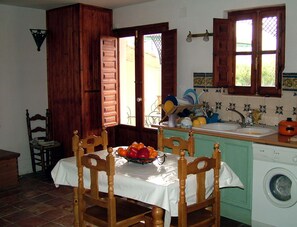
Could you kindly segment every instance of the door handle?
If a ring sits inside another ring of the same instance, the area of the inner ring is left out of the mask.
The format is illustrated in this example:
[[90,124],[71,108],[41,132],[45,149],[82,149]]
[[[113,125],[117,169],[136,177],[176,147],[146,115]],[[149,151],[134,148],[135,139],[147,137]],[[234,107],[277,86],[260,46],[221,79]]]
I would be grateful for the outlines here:
[[141,102],[142,100],[143,99],[139,97],[135,100],[138,102]]

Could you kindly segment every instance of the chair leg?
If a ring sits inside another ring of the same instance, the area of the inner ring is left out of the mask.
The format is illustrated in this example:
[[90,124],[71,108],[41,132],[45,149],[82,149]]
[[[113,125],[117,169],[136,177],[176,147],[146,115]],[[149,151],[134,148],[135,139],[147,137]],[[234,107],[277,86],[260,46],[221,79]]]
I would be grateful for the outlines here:
[[34,152],[34,148],[30,147],[31,158],[32,168],[33,172],[36,173],[36,168],[35,159],[34,155],[35,157]]
[[79,211],[78,196],[78,188],[76,187],[74,187],[73,190],[74,193],[73,194],[74,198],[73,196],[73,202],[74,210],[73,208],[74,214],[74,225],[75,227],[79,227],[80,226],[79,223],[80,222],[79,217]]
[[45,157],[45,153],[44,149],[41,149],[40,151],[41,153],[41,157],[40,155],[41,159],[41,162],[42,172],[45,172],[46,169],[45,164],[45,159],[44,155]]
[[50,160],[51,154],[50,155],[51,150],[47,150],[46,148],[45,152],[46,158],[45,163],[46,163],[45,167],[47,170],[50,166],[50,162],[51,164]]

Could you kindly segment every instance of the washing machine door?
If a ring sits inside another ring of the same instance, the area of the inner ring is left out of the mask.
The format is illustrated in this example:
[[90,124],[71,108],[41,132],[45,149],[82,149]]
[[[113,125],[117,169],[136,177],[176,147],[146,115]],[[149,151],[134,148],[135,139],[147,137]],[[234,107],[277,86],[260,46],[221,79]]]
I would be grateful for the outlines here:
[[264,192],[267,198],[271,203],[277,207],[285,208],[293,206],[297,201],[297,182],[296,178],[291,172],[286,169],[282,168],[274,168],[269,171],[265,176],[263,184],[264,188]]

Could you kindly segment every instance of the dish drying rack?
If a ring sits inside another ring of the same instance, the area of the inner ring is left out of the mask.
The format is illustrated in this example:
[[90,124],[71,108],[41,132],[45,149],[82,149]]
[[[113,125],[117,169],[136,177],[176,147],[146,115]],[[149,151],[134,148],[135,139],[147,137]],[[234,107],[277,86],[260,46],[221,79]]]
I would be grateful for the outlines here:
[[164,122],[164,121],[168,116],[173,114],[177,114],[185,110],[186,109],[191,110],[189,111],[194,111],[194,109],[198,109],[204,106],[202,105],[204,104],[196,104],[182,105],[178,105],[172,108],[170,111],[166,112],[164,109],[164,104],[160,104],[160,105],[165,113],[165,116],[163,117],[159,123],[159,124],[163,122]]

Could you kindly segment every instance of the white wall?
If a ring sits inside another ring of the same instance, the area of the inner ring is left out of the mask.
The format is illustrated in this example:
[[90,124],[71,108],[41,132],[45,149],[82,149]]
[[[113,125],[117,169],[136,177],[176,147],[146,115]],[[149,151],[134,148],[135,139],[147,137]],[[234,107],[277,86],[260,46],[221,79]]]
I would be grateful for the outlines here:
[[[28,143],[25,118],[25,109],[29,109],[31,113],[44,112],[48,105],[47,96],[46,59],[46,40],[38,52],[32,36],[29,31],[30,28],[46,28],[46,12],[42,10],[0,5],[0,107],[0,148],[18,152],[21,154],[19,161],[19,171],[21,175],[32,171]],[[297,72],[296,58],[297,52],[297,28],[295,24],[297,20],[297,0],[291,0],[211,0],[156,0],[151,2],[120,8],[114,10],[114,27],[116,28],[164,22],[169,22],[170,28],[178,30],[178,97],[188,88],[193,87],[193,72],[212,72],[212,37],[209,42],[205,42],[198,38],[194,39],[192,43],[187,43],[185,40],[189,30],[193,33],[202,33],[207,29],[212,33],[212,24],[213,18],[223,18],[226,11],[230,10],[286,3],[287,9],[286,52],[286,65],[285,72]]]
[[20,175],[32,172],[26,125],[25,114],[26,109],[33,113],[43,113],[48,106],[47,93],[46,54],[46,40],[43,44],[39,53],[29,29],[36,28],[44,29],[46,25],[45,11],[27,8],[6,6],[7,5],[0,5],[0,99],[0,149],[14,151],[20,153],[19,162],[19,171]]
[[297,25],[296,27],[297,16],[296,12],[297,8],[297,0],[291,0],[222,0],[156,0],[151,2],[119,8],[114,11],[114,27],[117,28],[163,22],[169,22],[170,29],[177,29],[178,33],[178,63],[177,68],[178,96],[181,96],[186,89],[193,87],[193,72],[212,72],[212,36],[209,42],[202,41],[202,38],[194,38],[191,43],[187,43],[185,39],[189,31],[193,33],[204,33],[206,28],[210,32],[212,32],[213,18],[224,18],[228,10],[240,9],[281,4],[286,4],[286,65],[285,72],[297,72],[296,58],[297,54],[297,47],[296,43],[297,37]]

